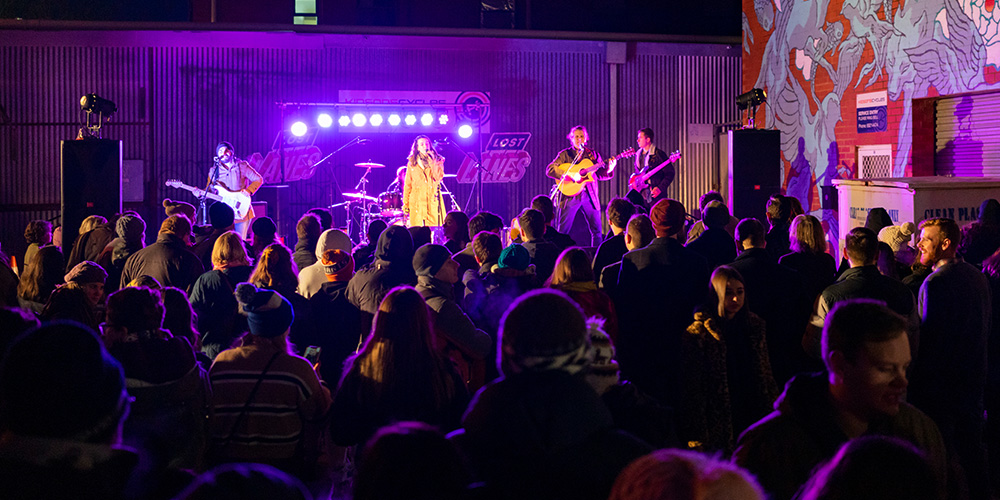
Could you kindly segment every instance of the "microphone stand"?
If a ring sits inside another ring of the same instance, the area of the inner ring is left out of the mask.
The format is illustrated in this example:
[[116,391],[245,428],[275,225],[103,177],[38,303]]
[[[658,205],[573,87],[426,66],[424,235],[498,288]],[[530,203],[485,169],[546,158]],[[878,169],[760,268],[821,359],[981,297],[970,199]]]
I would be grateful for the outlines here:
[[214,164],[214,168],[212,170],[212,174],[202,194],[198,197],[199,201],[199,209],[201,216],[201,224],[205,225],[209,223],[207,217],[206,202],[208,191],[214,183],[218,181],[220,164],[217,159]]
[[[482,173],[487,172],[477,157],[471,153],[466,151],[453,142],[446,139],[438,143],[451,146],[457,150],[473,162],[478,174],[470,192],[470,194],[466,204],[467,208],[472,202],[472,198],[477,192],[476,188],[482,184]],[[448,194],[452,201],[453,207],[457,210],[462,210],[455,200],[453,195],[445,188],[444,192]],[[479,210],[481,211],[483,207],[479,206]],[[444,185],[442,181],[442,186]]]

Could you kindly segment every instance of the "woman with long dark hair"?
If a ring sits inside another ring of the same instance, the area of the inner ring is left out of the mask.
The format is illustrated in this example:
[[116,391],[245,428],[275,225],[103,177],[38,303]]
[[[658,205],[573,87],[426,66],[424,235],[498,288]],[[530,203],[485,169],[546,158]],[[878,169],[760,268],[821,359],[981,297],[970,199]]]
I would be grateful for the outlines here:
[[445,209],[440,185],[444,177],[443,165],[445,158],[436,152],[429,137],[420,135],[415,138],[410,153],[407,158],[407,168],[403,191],[403,211],[408,214],[408,226],[442,226],[444,222]]
[[680,413],[681,442],[698,442],[703,450],[732,452],[735,437],[752,424],[769,413],[778,391],[772,374],[765,336],[765,322],[746,308],[744,280],[738,271],[726,265],[716,268],[710,279],[711,297],[707,305],[697,312],[683,339],[683,371],[685,375],[685,392]]
[[359,353],[345,361],[345,371],[333,402],[331,430],[334,441],[339,445],[348,446],[365,442],[379,428],[390,423],[407,420],[419,421],[438,426],[445,432],[456,429],[469,398],[463,382],[455,370],[433,346],[433,332],[427,307],[421,295],[412,287],[402,286],[392,289],[381,303],[375,317],[371,333]]
[[21,275],[17,289],[18,300],[21,308],[36,313],[40,313],[52,292],[56,287],[64,282],[64,271],[65,263],[62,252],[55,246],[44,246],[36,250],[30,261],[26,263],[25,270]]

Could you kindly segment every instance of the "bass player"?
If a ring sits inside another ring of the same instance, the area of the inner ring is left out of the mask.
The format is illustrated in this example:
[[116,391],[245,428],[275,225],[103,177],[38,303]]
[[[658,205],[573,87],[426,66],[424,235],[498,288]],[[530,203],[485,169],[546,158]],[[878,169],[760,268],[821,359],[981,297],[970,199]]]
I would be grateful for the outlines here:
[[[216,146],[215,153],[215,163],[209,172],[209,190],[216,190],[223,189],[233,192],[243,191],[250,197],[263,185],[263,177],[245,161],[236,157],[234,148],[229,142],[223,141]],[[242,238],[246,238],[249,223],[254,217],[254,212],[251,205],[246,215],[242,218],[234,222],[235,230]]]
[[[615,162],[602,166],[600,153],[586,146],[589,138],[586,128],[579,125],[571,129],[567,137],[572,147],[561,150],[553,161],[547,166],[546,175],[556,181],[552,196],[556,210],[556,224],[559,232],[569,234],[578,213],[582,214],[590,234],[589,246],[598,246],[602,238],[600,206],[595,180],[609,180],[613,175]],[[582,176],[577,168],[583,161],[598,167],[595,171]],[[565,195],[566,187],[574,184],[583,184],[583,189],[574,195]],[[578,237],[573,238],[577,241],[583,241]]]
[[635,158],[635,171],[629,181],[630,190],[626,197],[635,204],[648,208],[660,200],[667,197],[667,189],[674,180],[676,173],[674,164],[667,164],[651,175],[645,183],[638,182],[638,177],[643,174],[667,161],[669,157],[668,153],[657,148],[653,142],[654,134],[653,129],[646,127],[637,132],[637,143],[639,150]]

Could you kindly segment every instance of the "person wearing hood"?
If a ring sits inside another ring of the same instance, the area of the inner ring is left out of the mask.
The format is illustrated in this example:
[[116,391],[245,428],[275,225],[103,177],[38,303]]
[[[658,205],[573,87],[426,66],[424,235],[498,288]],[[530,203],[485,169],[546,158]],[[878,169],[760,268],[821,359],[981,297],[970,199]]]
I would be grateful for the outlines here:
[[414,252],[413,241],[406,227],[393,225],[381,234],[376,249],[374,262],[358,270],[349,283],[347,289],[348,300],[366,314],[365,323],[369,325],[381,302],[392,288],[404,284],[415,285],[417,281],[412,264]]
[[293,256],[293,261],[298,269],[303,269],[317,262],[320,257],[316,253],[317,244],[322,231],[321,222],[315,214],[307,212],[299,220],[296,226],[296,231],[297,241],[294,247]]
[[906,320],[881,303],[870,299],[851,299],[837,304],[828,318],[822,336],[822,351],[826,372],[797,375],[791,379],[774,405],[775,411],[757,422],[741,435],[733,457],[734,462],[750,471],[774,500],[789,500],[809,478],[816,466],[833,457],[846,441],[862,436],[889,436],[907,441],[926,453],[943,485],[947,467],[945,444],[938,428],[930,417],[903,400],[908,387],[907,370],[911,359]]
[[364,335],[361,311],[347,300],[346,289],[355,269],[354,262],[350,254],[340,249],[330,249],[324,253],[320,262],[323,264],[325,277],[328,281],[322,285],[321,290],[308,299],[312,316],[314,337],[310,344],[321,347],[319,373],[322,379],[332,386],[336,384],[342,374],[345,360],[357,350]]
[[122,214],[114,224],[114,230],[117,237],[110,242],[98,256],[97,262],[108,274],[105,286],[105,291],[108,295],[119,289],[121,275],[127,260],[133,254],[145,247],[145,237],[146,223],[137,213],[129,211]]
[[436,336],[435,343],[440,352],[455,363],[470,392],[474,391],[485,384],[486,368],[486,361],[492,352],[492,341],[489,335],[477,329],[470,319],[457,304],[454,297],[454,284],[459,281],[458,271],[459,265],[451,256],[451,250],[442,245],[426,244],[417,249],[412,260],[414,270],[417,276],[416,290],[420,293],[432,312],[432,320]]
[[612,415],[586,377],[595,358],[587,323],[580,308],[561,292],[553,290],[535,290],[518,298],[504,316],[498,342],[497,366],[503,376],[481,389],[465,413],[461,429],[448,436],[459,446],[483,482],[489,498],[606,499],[616,477],[631,461],[651,451],[650,445],[615,427]]
[[323,265],[320,261],[324,253],[328,250],[338,249],[350,253],[352,249],[353,244],[349,236],[339,229],[328,229],[321,233],[315,246],[315,256],[317,260],[312,264],[304,268],[299,268],[297,293],[308,299],[318,292],[327,281]]

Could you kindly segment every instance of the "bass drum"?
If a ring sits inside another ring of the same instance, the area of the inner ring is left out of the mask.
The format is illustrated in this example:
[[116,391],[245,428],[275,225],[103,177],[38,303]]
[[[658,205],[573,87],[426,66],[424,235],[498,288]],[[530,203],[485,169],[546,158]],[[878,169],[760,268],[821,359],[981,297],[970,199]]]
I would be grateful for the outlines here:
[[378,198],[378,205],[384,215],[389,215],[396,216],[402,212],[403,205],[402,194],[397,192],[382,192]]

